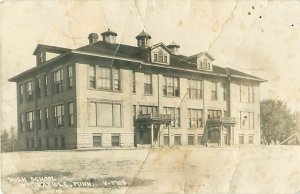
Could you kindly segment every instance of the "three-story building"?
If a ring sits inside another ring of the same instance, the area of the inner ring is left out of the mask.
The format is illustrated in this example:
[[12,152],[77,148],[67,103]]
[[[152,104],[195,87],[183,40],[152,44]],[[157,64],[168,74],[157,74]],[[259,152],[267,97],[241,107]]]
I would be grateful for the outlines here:
[[89,44],[77,49],[70,49],[45,45],[38,45],[34,52],[38,65],[10,79],[17,83],[18,109],[18,137],[21,150],[50,149],[69,149],[99,147],[130,147],[142,145],[162,146],[210,144],[226,145],[255,144],[260,144],[260,108],[259,85],[266,80],[229,68],[223,68],[213,64],[214,59],[210,54],[203,52],[190,56],[186,56],[178,54],[179,45],[172,43],[167,46],[161,43],[150,46],[151,36],[143,31],[137,37],[137,46],[131,46],[116,43],[117,33],[109,30],[101,34],[103,41],[98,41],[98,34],[92,33],[88,36]]

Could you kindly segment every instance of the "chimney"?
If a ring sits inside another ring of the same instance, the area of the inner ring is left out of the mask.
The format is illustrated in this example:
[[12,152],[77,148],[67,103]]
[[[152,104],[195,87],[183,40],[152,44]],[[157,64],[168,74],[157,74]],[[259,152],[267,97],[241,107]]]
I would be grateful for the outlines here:
[[101,34],[103,41],[110,44],[114,44],[116,43],[116,39],[117,33],[116,33],[112,31],[108,28],[108,30],[102,33]]
[[150,42],[151,36],[148,34],[143,30],[141,33],[136,36],[137,42],[137,46],[139,47],[143,47],[145,48],[150,46]]
[[177,44],[173,42],[167,46],[172,53],[172,54],[177,55],[178,53],[178,48],[180,48],[180,45]]
[[99,37],[97,33],[90,33],[88,37],[89,41],[89,45],[90,44],[97,42]]

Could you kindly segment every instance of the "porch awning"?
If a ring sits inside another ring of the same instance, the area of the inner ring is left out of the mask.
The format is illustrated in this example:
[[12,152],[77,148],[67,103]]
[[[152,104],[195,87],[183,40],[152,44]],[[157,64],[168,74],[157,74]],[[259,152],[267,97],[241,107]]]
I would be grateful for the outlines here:
[[207,125],[210,126],[234,126],[236,122],[234,117],[222,117],[218,118],[209,118],[207,121]]
[[155,113],[157,114],[142,114],[138,115],[138,118],[136,120],[137,123],[144,124],[170,124],[172,120],[170,114],[161,114]]

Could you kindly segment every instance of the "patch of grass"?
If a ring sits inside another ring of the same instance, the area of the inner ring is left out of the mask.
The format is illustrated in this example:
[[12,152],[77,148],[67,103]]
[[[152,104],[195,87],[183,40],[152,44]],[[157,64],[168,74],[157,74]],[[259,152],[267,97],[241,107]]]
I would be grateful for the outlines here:
[[8,176],[13,177],[45,177],[52,176],[56,178],[59,177],[66,176],[70,176],[73,174],[70,172],[63,171],[49,170],[37,170],[33,171],[25,171],[19,172]]

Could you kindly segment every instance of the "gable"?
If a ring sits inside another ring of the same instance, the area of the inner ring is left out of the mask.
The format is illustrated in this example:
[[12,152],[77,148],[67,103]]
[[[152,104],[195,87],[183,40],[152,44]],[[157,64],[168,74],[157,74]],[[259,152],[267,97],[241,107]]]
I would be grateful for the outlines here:
[[211,58],[206,55],[201,55],[197,57],[197,69],[201,70],[212,71],[212,62]]
[[154,63],[165,64],[169,65],[170,63],[170,52],[167,48],[162,45],[158,45],[160,46],[156,46],[152,48],[151,49],[151,62]]

